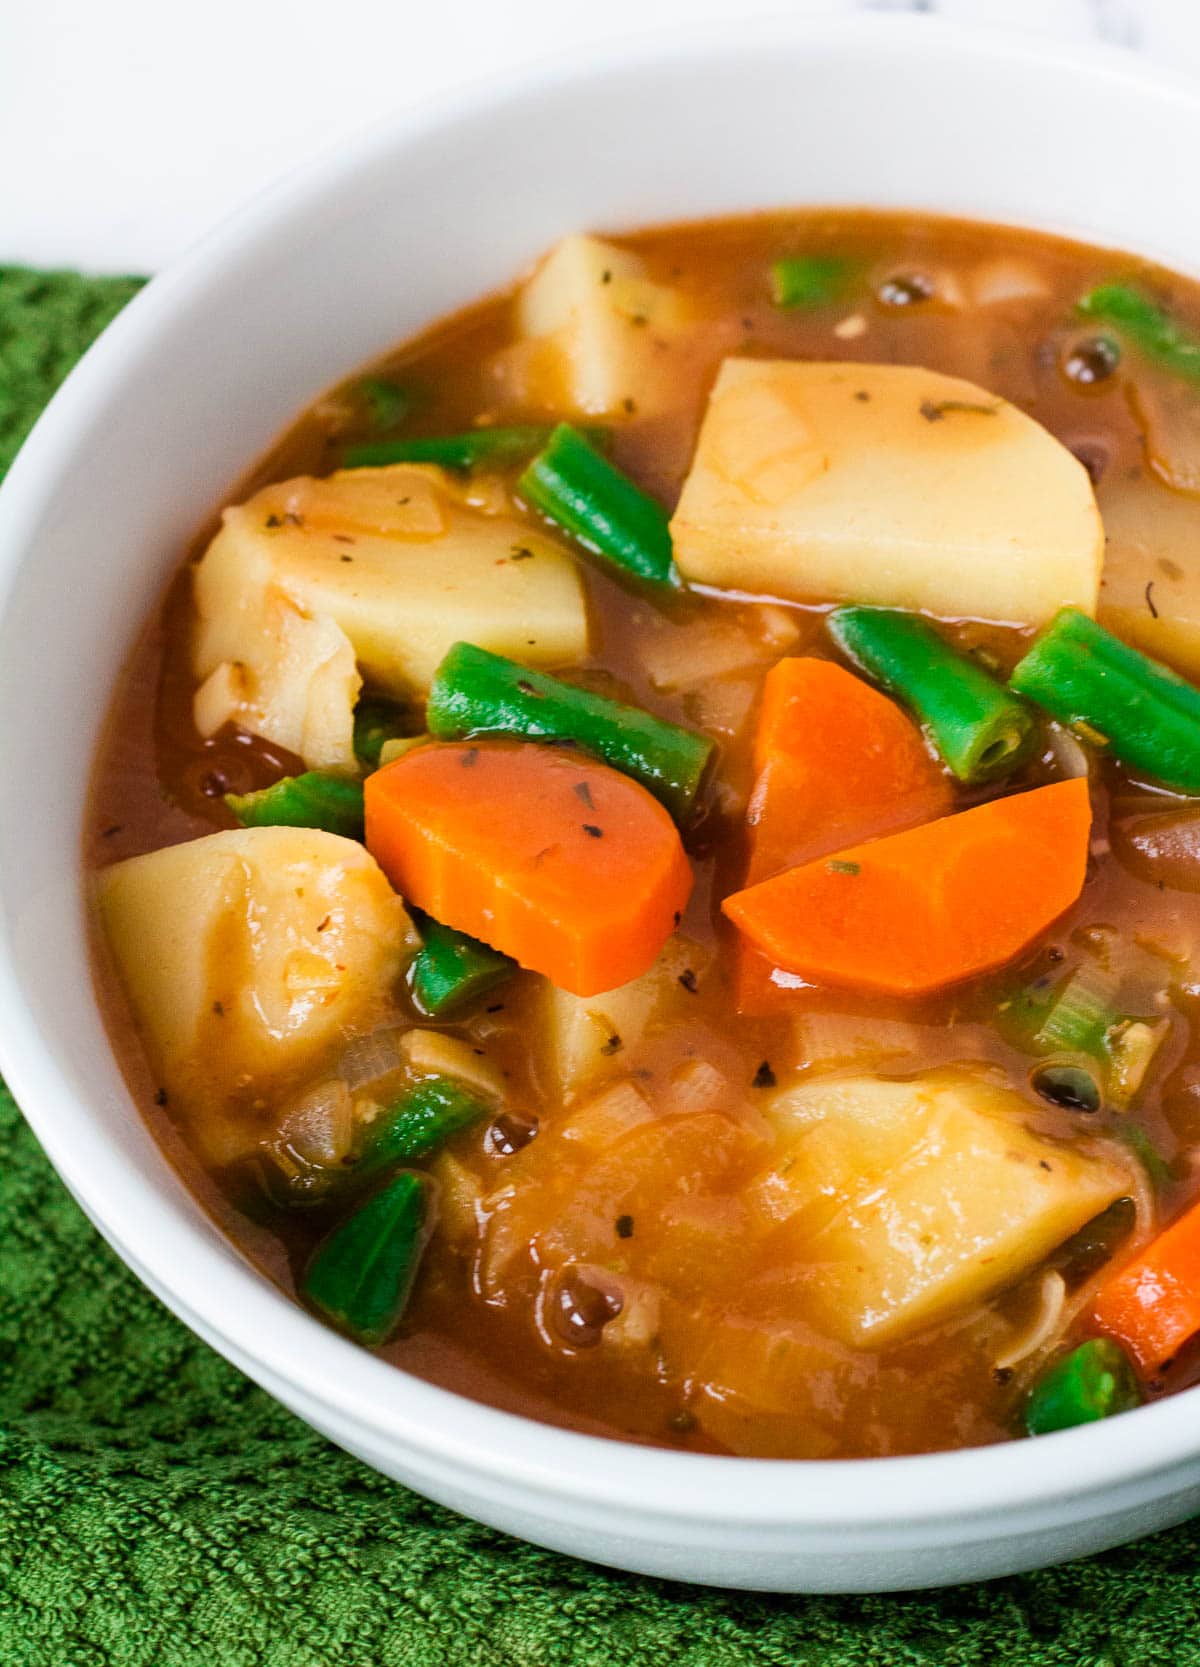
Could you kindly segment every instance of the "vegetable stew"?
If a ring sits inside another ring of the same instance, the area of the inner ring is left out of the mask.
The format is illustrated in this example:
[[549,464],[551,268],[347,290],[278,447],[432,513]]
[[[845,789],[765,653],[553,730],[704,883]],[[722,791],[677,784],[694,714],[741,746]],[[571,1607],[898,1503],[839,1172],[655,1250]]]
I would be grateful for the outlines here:
[[507,292],[442,322],[318,400],[204,527],[127,665],[94,774],[85,855],[94,876],[97,982],[133,1093],[185,1180],[243,1251],[316,1315],[401,1368],[489,1403],[561,1425],[681,1449],[784,1458],[889,1455],[1033,1436],[1129,1411],[1200,1376],[1200,289],[1137,259],[1029,233],[928,217],[821,211],[565,239]]

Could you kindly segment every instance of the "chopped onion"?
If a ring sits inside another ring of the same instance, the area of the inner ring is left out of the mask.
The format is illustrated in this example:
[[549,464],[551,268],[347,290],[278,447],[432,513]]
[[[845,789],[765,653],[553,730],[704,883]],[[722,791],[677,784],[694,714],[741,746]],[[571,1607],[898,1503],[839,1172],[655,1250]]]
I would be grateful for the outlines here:
[[1069,779],[1089,777],[1091,772],[1091,758],[1082,744],[1070,730],[1056,723],[1050,723],[1047,727],[1049,750],[1064,777]]
[[1045,299],[1050,293],[1048,282],[1036,263],[1021,257],[1001,256],[980,262],[972,270],[968,281],[971,298],[976,306],[986,307],[1016,302]]
[[645,1097],[631,1079],[624,1078],[609,1086],[578,1109],[561,1129],[562,1139],[603,1151],[629,1130],[653,1119],[654,1114]]
[[1027,1322],[994,1359],[994,1367],[1002,1372],[1010,1370],[1051,1342],[1064,1324],[1067,1294],[1065,1281],[1058,1271],[1047,1271],[1040,1279],[1034,1311]]
[[504,1095],[504,1080],[502,1074],[481,1049],[463,1040],[432,1029],[412,1029],[403,1038],[401,1049],[405,1061],[412,1070],[422,1075],[448,1076],[488,1098],[499,1099]]
[[669,1078],[664,1098],[664,1109],[672,1114],[691,1114],[705,1112],[716,1108],[729,1098],[729,1084],[727,1078],[706,1060],[696,1058],[684,1062],[673,1070]]
[[314,1085],[290,1105],[281,1116],[278,1126],[278,1139],[281,1147],[306,1163],[328,1167],[341,1163],[349,1154],[354,1128],[353,1104],[349,1088],[344,1080],[333,1078]]
[[344,1050],[338,1065],[338,1075],[350,1090],[356,1090],[392,1073],[402,1067],[404,1060],[401,1048],[404,1033],[399,1027],[387,1026],[353,1039]]

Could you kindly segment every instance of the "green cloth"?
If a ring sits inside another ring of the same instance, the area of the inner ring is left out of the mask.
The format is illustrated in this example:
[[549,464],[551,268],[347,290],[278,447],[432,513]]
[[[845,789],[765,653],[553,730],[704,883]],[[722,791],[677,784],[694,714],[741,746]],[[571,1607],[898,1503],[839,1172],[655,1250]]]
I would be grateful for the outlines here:
[[[0,1092],[0,1667],[499,1667],[925,1667],[1180,1667],[1200,1662],[1200,1528],[1193,1525],[1067,1568],[944,1593],[858,1598],[771,1598],[701,1590],[616,1574],[526,1546],[435,1507],[366,1469],[297,1421],[180,1326],[105,1247],[58,1182],[8,1096]],[[0,270],[0,469],[71,362],[136,289],[136,281]]]

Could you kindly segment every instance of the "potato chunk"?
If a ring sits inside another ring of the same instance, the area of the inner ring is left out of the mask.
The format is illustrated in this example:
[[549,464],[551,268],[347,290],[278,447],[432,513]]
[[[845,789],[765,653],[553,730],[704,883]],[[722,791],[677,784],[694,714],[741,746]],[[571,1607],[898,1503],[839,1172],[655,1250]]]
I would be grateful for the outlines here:
[[207,733],[227,719],[300,755],[310,767],[353,769],[352,712],[362,674],[381,690],[401,698],[424,694],[445,651],[460,638],[534,666],[572,664],[586,653],[588,637],[585,601],[575,559],[563,547],[508,514],[484,514],[466,505],[433,468],[398,466],[340,472],[324,480],[302,477],[265,488],[245,504],[226,510],[221,530],[194,571],[194,590],[198,621],[193,647],[194,670],[204,681],[197,699],[197,721]]
[[904,1082],[864,1076],[827,1079],[779,1095],[771,1118],[781,1130],[787,1153],[749,1187],[745,1200],[760,1225],[776,1222],[778,1260],[801,1264],[804,1313],[829,1334],[860,1347],[891,1343],[987,1296],[1019,1277],[1130,1187],[1131,1177],[1102,1145],[1061,1144],[1034,1129],[1035,1112],[1017,1093],[987,1074],[949,1068]]
[[559,243],[526,284],[517,302],[517,323],[523,337],[539,350],[532,361],[558,389],[543,389],[550,403],[580,415],[621,415],[633,407],[643,416],[661,411],[670,400],[672,387],[658,342],[677,340],[688,328],[686,307],[680,292],[647,279],[643,261],[632,253],[587,235],[572,235]]
[[546,1041],[545,1052],[553,1070],[554,1086],[564,1104],[605,1075],[615,1075],[623,1069],[626,1055],[640,1042],[650,1023],[686,1016],[691,991],[709,961],[709,953],[692,940],[677,935],[668,941],[655,965],[639,978],[594,997],[578,997],[543,980],[540,984],[532,1021]]
[[1015,407],[973,384],[918,367],[728,359],[718,375],[672,527],[677,562],[687,579],[796,600],[845,600],[1027,624],[1041,624],[1067,603],[1094,614],[1103,548],[1103,532],[1087,472],[1055,438]]
[[417,941],[403,903],[391,889],[372,857],[358,843],[316,830],[279,827],[224,831],[117,863],[99,876],[99,902],[104,928],[148,1054],[172,1109],[181,1114],[205,1152],[216,1161],[232,1161],[270,1134],[285,1096],[309,1074],[328,1066],[327,1056],[345,1037],[376,1025],[393,1007],[397,980]]
[[1130,643],[1193,678],[1200,677],[1200,515],[1200,501],[1172,490],[1152,479],[1119,478],[1101,485],[1099,495],[1107,540],[1099,603],[1099,620]]

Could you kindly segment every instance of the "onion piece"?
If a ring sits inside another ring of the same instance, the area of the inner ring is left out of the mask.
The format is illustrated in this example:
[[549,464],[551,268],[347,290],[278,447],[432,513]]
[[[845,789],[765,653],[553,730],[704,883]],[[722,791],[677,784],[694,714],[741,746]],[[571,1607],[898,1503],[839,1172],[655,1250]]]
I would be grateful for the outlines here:
[[353,1104],[349,1088],[344,1080],[333,1078],[317,1083],[302,1094],[286,1108],[278,1123],[277,1139],[284,1155],[291,1154],[306,1164],[332,1167],[341,1163],[349,1155],[354,1129]]
[[1051,1342],[1063,1326],[1067,1304],[1066,1282],[1058,1271],[1047,1271],[1041,1277],[1034,1311],[1027,1322],[993,1360],[995,1370],[1009,1371]]
[[398,1027],[386,1026],[351,1040],[343,1051],[338,1064],[338,1075],[351,1091],[361,1088],[400,1069],[405,1064],[401,1048],[404,1031]]

